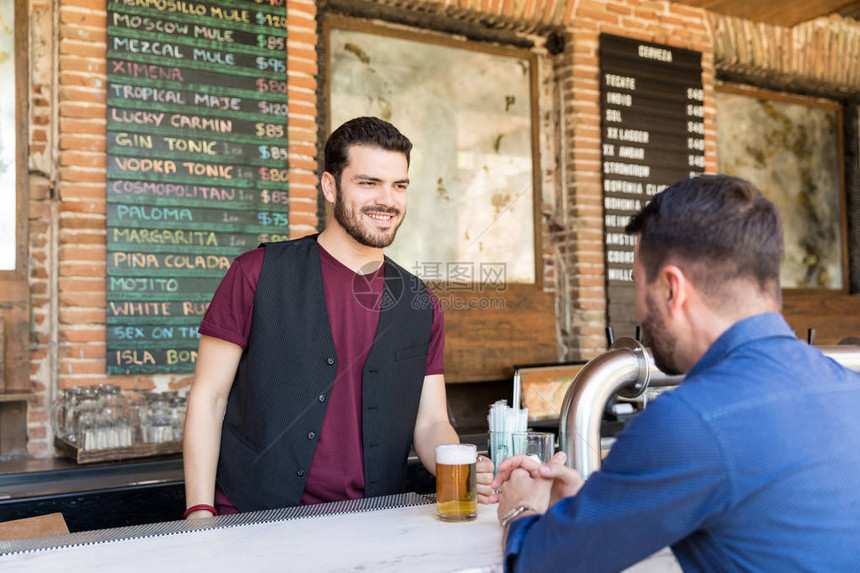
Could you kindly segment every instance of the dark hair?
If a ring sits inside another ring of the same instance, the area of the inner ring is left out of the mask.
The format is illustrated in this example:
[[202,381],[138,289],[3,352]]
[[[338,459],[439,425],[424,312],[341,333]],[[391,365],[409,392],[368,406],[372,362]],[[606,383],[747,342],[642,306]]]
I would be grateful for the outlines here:
[[351,145],[363,145],[380,148],[387,151],[399,152],[405,155],[408,167],[412,143],[390,123],[375,117],[358,117],[344,123],[333,132],[326,141],[324,153],[324,161],[325,171],[331,173],[339,186],[341,175],[348,163],[348,152]]
[[626,234],[639,234],[638,255],[649,283],[653,281],[664,266],[671,262],[682,266],[697,287],[709,295],[720,296],[720,286],[726,281],[742,277],[756,281],[761,291],[781,299],[779,275],[784,253],[781,219],[774,205],[750,183],[739,178],[723,175],[703,175],[675,183],[657,195],[631,219],[625,229]]

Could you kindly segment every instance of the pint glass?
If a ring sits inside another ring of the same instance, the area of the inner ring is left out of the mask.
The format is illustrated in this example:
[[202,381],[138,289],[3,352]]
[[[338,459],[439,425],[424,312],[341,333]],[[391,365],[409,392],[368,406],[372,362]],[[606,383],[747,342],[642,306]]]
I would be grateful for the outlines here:
[[465,521],[475,519],[477,515],[477,501],[476,470],[477,448],[472,444],[437,445],[435,452],[436,456],[437,515],[440,519],[448,521]]

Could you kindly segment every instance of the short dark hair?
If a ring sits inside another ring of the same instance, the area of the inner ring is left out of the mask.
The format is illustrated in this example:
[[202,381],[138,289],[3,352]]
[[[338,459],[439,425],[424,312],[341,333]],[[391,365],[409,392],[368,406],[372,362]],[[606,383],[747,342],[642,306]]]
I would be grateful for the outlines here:
[[777,209],[753,184],[740,178],[724,175],[702,175],[675,183],[657,195],[631,219],[625,229],[627,234],[638,234],[638,255],[649,283],[656,278],[661,268],[670,262],[684,266],[696,287],[712,296],[720,296],[720,286],[726,281],[741,278],[755,281],[762,292],[781,300],[779,276],[784,254],[782,223]]
[[362,145],[380,148],[387,151],[399,152],[404,154],[409,165],[412,142],[390,123],[375,117],[358,117],[344,123],[333,132],[326,141],[324,153],[324,159],[325,171],[331,173],[339,186],[342,171],[347,167],[349,147],[355,145]]

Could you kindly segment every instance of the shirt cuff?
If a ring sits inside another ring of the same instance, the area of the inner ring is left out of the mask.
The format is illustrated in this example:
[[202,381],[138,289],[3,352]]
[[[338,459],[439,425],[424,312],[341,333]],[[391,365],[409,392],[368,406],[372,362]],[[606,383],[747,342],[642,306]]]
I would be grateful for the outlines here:
[[540,516],[536,514],[518,518],[512,521],[508,527],[508,532],[505,546],[504,565],[504,571],[507,573],[515,571],[515,566],[527,534],[531,527],[537,520]]
[[233,332],[228,329],[219,327],[210,323],[202,322],[198,329],[199,334],[216,338],[235,344],[245,350],[247,349],[248,341],[240,336],[238,336]]

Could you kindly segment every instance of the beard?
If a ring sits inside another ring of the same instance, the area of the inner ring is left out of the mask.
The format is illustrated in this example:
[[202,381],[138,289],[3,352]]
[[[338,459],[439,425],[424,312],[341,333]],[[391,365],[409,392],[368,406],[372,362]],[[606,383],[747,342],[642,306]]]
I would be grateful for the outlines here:
[[676,362],[674,357],[677,340],[676,336],[669,330],[663,317],[655,310],[655,306],[649,299],[647,313],[642,323],[644,337],[651,349],[656,366],[667,375],[679,375],[683,372]]
[[[399,210],[393,207],[389,208],[379,207],[364,207],[358,211],[354,210],[344,202],[339,182],[336,186],[337,192],[333,213],[336,220],[346,231],[353,238],[361,245],[374,248],[384,248],[389,246],[393,241],[403,219]],[[384,231],[372,230],[363,220],[364,213],[375,213],[392,214],[395,221],[389,229]]]

